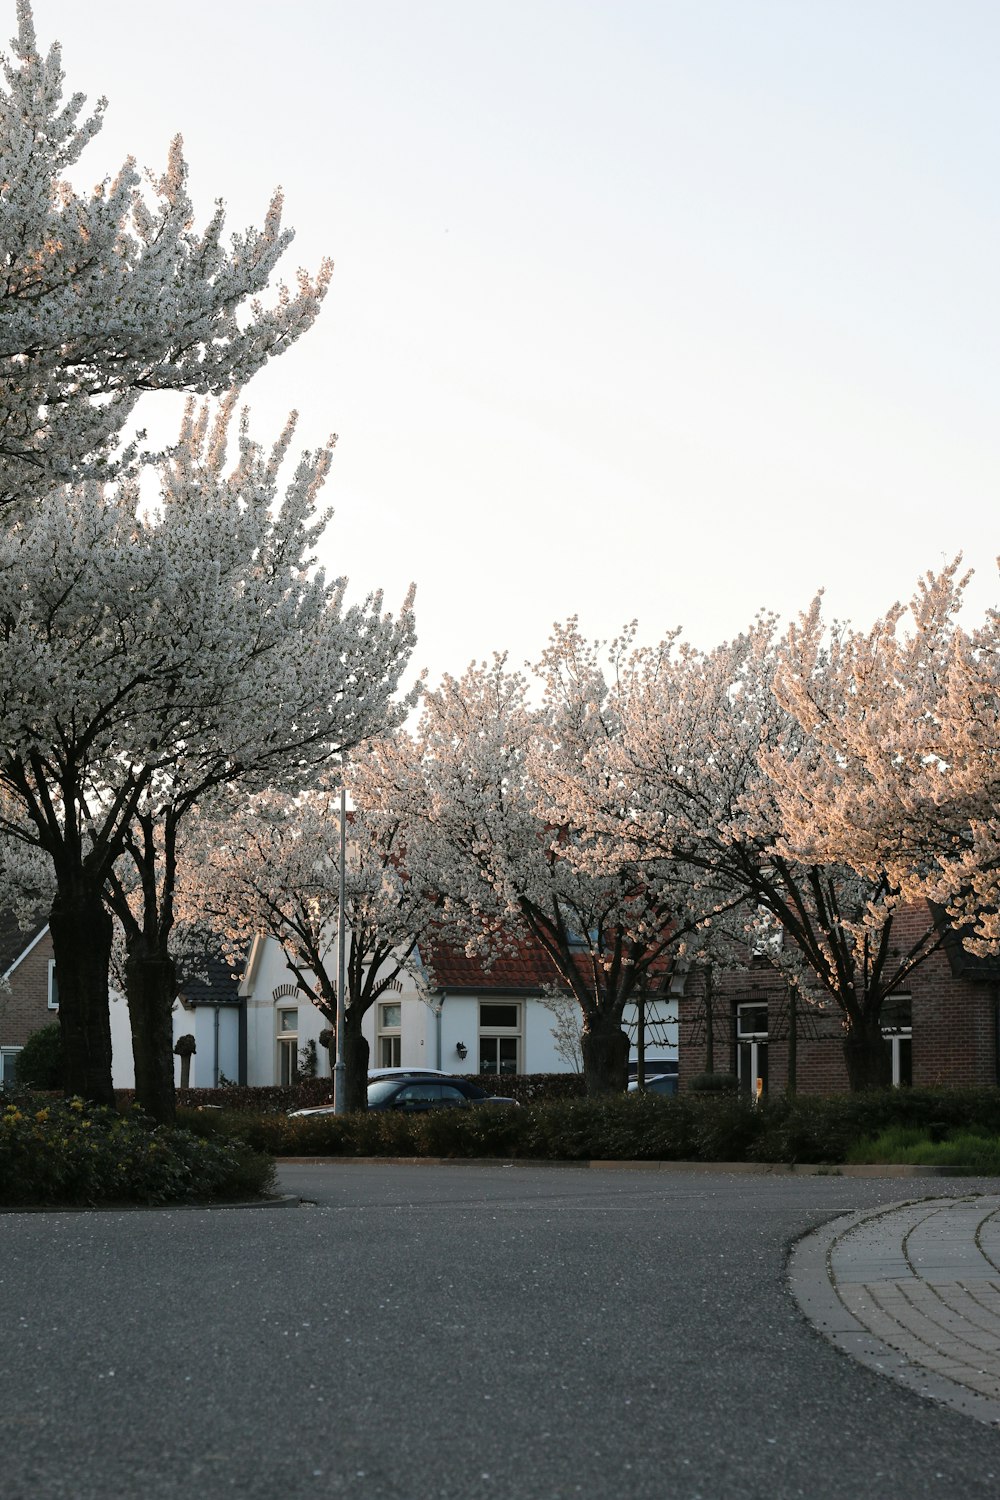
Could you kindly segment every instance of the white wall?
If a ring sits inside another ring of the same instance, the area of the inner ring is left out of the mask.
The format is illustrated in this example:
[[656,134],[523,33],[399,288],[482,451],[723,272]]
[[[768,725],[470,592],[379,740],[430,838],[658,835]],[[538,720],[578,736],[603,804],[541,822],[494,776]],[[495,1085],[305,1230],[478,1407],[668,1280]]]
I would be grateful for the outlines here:
[[[266,1086],[277,1082],[277,1012],[280,1007],[298,1008],[298,1048],[311,1038],[317,1042],[318,1076],[330,1077],[329,1053],[317,1041],[328,1022],[300,993],[286,994],[294,983],[279,944],[271,937],[259,944],[247,992],[247,1083]],[[445,995],[439,1011],[421,999],[413,977],[402,975],[402,991],[383,996],[401,1004],[401,1061],[403,1066],[437,1068],[457,1074],[478,1071],[479,996]],[[191,1084],[201,1088],[214,1086],[218,1072],[233,1080],[239,1078],[239,1008],[202,1006],[187,1011],[178,1003],[174,1010],[174,1036],[193,1032],[198,1050],[192,1059]],[[554,1017],[537,999],[522,999],[521,1070],[536,1073],[568,1071],[570,1065],[556,1051],[553,1033]],[[122,996],[113,993],[111,1007],[114,1084],[121,1089],[135,1086],[127,1006]],[[676,1021],[677,1001],[660,1002],[659,1025],[651,1017],[647,1039],[647,1057],[677,1058],[677,1033]],[[362,1021],[375,1066],[377,1013],[375,1006]],[[634,1033],[635,1007],[626,1007],[625,1026]],[[175,1082],[180,1082],[180,1058],[175,1060]],[[464,1061],[457,1052],[459,1041],[468,1052]]]
[[319,1045],[318,1036],[329,1024],[320,1011],[310,1004],[295,987],[294,978],[288,968],[280,944],[268,937],[257,945],[253,958],[253,972],[240,991],[246,995],[247,1013],[247,1083],[255,1086],[275,1084],[278,1075],[277,1016],[278,1008],[293,1008],[298,1010],[298,1048],[313,1040],[317,1045],[318,1075],[324,1077],[330,1076],[329,1056],[326,1048]]
[[130,1025],[126,1001],[122,995],[115,991],[110,992],[110,1012],[112,1051],[112,1080],[114,1088],[129,1089],[134,1087],[134,1066]]
[[[219,1007],[218,1043],[216,1043],[215,1008],[206,1006],[186,1010],[178,1001],[173,1007],[173,1037],[192,1033],[196,1040],[196,1054],[191,1060],[191,1087],[214,1087],[216,1080],[216,1045],[218,1045],[218,1069],[224,1076],[235,1081],[238,1077],[239,1057],[239,1029],[238,1006]],[[110,1000],[112,1048],[112,1075],[114,1088],[131,1089],[135,1083],[133,1054],[127,1004],[123,996],[112,990]],[[175,1057],[175,1084],[179,1085],[181,1058]]]
[[[479,1062],[479,995],[448,995],[429,1004],[422,999],[413,976],[402,974],[400,992],[385,992],[381,999],[401,1004],[401,1062],[402,1066],[436,1068],[455,1073],[476,1072]],[[248,1018],[248,1083],[258,1085],[274,1084],[277,1074],[277,1011],[284,1006],[298,1008],[298,1041],[300,1048],[309,1036],[316,1040],[328,1021],[299,993],[286,993],[295,984],[277,940],[267,938],[257,945],[251,972],[244,986]],[[504,997],[517,1000],[522,1008],[521,1063],[524,1072],[566,1072],[568,1065],[555,1050],[552,1014],[534,998]],[[367,1013],[362,1024],[376,1066],[377,1005]],[[320,1076],[329,1076],[329,1059],[325,1048],[317,1047]],[[456,1049],[460,1041],[468,1053],[463,1060]]]

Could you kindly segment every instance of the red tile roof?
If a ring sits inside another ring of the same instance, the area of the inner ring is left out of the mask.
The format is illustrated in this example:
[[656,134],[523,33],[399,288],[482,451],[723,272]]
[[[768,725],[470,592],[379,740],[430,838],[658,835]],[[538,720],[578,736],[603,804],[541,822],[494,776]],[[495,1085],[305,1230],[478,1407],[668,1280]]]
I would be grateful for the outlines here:
[[[568,990],[554,963],[534,937],[523,930],[515,932],[508,930],[503,935],[504,950],[490,963],[482,957],[468,957],[462,947],[441,939],[422,944],[420,952],[437,990],[497,991],[501,990],[538,991],[547,985]],[[662,951],[648,967],[649,981],[665,981],[672,970],[673,955]],[[574,956],[586,984],[593,984],[588,951],[582,947]]]
[[441,990],[511,990],[538,991],[548,984],[565,988],[552,961],[538,943],[528,934],[505,933],[505,950],[490,963],[482,958],[467,956],[462,948],[442,939],[421,945],[421,956],[431,972],[435,988]]

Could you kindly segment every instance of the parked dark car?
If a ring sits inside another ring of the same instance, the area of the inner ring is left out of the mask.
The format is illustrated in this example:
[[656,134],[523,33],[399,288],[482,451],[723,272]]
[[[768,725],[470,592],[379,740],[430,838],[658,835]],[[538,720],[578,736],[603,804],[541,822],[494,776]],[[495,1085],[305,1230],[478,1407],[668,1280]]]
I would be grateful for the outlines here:
[[[367,1094],[369,1110],[379,1111],[394,1110],[410,1113],[417,1113],[440,1108],[465,1108],[481,1104],[517,1107],[517,1100],[493,1095],[468,1080],[439,1072],[410,1070],[377,1070],[370,1077]],[[331,1104],[292,1111],[294,1117],[318,1116],[335,1113]]]
[[368,1088],[368,1108],[372,1111],[396,1111],[415,1113],[444,1108],[468,1108],[474,1102],[478,1103],[486,1098],[484,1091],[462,1080],[412,1076],[399,1078],[381,1078],[370,1082]]
[[[645,1081],[645,1092],[653,1094],[658,1094],[664,1096],[676,1096],[678,1089],[678,1078],[676,1073],[669,1074],[658,1074],[647,1077]],[[628,1085],[628,1094],[634,1094],[639,1092],[638,1080],[632,1079]]]

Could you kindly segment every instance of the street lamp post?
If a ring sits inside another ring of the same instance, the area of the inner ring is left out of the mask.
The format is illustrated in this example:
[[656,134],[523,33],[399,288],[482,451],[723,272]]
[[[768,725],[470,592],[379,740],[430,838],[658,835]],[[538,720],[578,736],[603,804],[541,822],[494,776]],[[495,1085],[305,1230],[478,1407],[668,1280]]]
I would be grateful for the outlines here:
[[336,1021],[336,1057],[334,1069],[334,1114],[346,1113],[344,1042],[345,1016],[345,993],[346,971],[345,953],[346,853],[346,790],[342,780],[340,795],[340,860],[338,890],[338,967]]

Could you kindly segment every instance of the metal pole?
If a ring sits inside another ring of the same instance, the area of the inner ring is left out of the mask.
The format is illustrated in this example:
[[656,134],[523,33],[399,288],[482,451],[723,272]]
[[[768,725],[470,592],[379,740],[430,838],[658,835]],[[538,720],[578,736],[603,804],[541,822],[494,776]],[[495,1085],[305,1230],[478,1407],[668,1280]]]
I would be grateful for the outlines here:
[[345,994],[346,972],[345,952],[346,858],[346,790],[342,781],[340,796],[340,861],[338,891],[338,968],[336,1022],[336,1059],[334,1069],[334,1114],[346,1113],[344,1042],[345,1016]]

